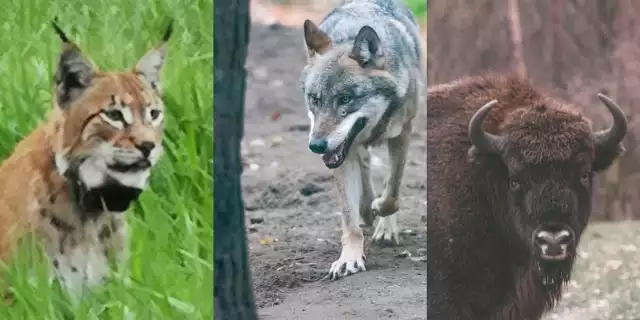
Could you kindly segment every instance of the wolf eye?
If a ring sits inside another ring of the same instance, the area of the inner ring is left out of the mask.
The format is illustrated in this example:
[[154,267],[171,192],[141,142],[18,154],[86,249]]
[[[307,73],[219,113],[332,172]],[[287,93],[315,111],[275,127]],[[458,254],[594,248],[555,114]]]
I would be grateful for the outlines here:
[[314,105],[318,105],[320,101],[320,98],[316,95],[309,95],[308,97],[311,104]]
[[510,188],[513,190],[517,190],[521,187],[521,183],[518,181],[514,179],[511,179],[510,182]]
[[103,110],[102,113],[109,118],[115,121],[120,121],[124,122],[124,118],[122,112],[118,110]]
[[341,108],[339,111],[339,115],[343,117],[347,115],[348,113],[347,109],[345,108]]
[[340,97],[338,102],[339,102],[340,105],[344,105],[350,103],[352,101],[352,97],[347,95],[344,95]]

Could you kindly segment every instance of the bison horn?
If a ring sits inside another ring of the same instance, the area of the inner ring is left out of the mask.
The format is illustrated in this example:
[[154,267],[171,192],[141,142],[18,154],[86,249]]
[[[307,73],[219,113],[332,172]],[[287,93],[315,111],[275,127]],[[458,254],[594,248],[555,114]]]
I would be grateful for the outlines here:
[[468,129],[471,142],[480,152],[491,154],[495,154],[500,152],[502,144],[502,137],[485,132],[482,127],[484,119],[491,109],[499,101],[495,100],[492,100],[481,107],[471,118]]
[[622,141],[627,132],[628,126],[628,121],[622,109],[610,98],[603,94],[598,93],[598,97],[608,109],[613,118],[613,124],[611,128],[592,133],[597,147],[602,146],[614,146]]

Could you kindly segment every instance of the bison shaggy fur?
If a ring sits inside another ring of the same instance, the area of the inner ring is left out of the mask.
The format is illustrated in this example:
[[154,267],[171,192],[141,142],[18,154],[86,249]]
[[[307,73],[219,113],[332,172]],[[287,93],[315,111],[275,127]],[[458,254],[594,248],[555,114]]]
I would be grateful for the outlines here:
[[[576,106],[550,97],[535,88],[528,81],[509,74],[487,74],[480,76],[466,77],[451,83],[433,86],[428,91],[428,217],[428,319],[464,320],[469,319],[539,319],[559,301],[563,285],[569,280],[579,240],[591,214],[592,175],[608,168],[624,150],[621,142],[627,130],[626,118],[620,108],[606,96],[598,96],[614,117],[614,124],[607,130],[593,132],[589,121]],[[486,107],[480,108],[492,100],[497,100]]]

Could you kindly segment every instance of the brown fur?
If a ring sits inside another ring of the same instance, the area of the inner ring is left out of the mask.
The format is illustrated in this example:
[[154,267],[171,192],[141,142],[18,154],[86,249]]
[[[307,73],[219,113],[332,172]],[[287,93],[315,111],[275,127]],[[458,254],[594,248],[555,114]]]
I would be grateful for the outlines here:
[[[56,121],[60,123],[62,129],[62,149],[72,152],[82,149],[84,141],[80,139],[84,134],[85,140],[89,140],[90,136],[96,135],[105,140],[113,141],[114,145],[127,148],[131,148],[143,141],[152,141],[159,144],[162,136],[162,127],[152,128],[141,125],[143,109],[152,104],[157,105],[161,104],[160,98],[143,84],[134,73],[99,73],[94,76],[92,92],[79,101],[83,106],[63,110]],[[84,122],[89,118],[100,113],[102,109],[112,104],[112,97],[116,98],[117,102],[126,104],[132,109],[135,121],[133,126],[128,131],[118,131],[98,117],[91,118],[88,123]]]
[[[434,86],[428,90],[428,241],[428,319],[538,319],[560,299],[562,286],[570,277],[575,252],[571,252],[568,260],[547,269],[533,256],[526,238],[514,223],[505,199],[509,190],[510,176],[523,171],[526,176],[558,175],[562,172],[594,172],[606,169],[622,150],[618,145],[609,146],[596,153],[589,120],[580,114],[577,108],[546,96],[526,81],[511,75],[488,74],[476,77],[467,77],[451,83]],[[477,110],[492,99],[499,101],[484,119],[484,131],[501,135],[507,140],[502,155],[482,154],[473,147],[468,136],[469,121]],[[580,235],[586,225],[590,211],[590,185],[589,190],[579,193],[575,206],[571,207],[563,194],[552,195],[538,206],[578,212],[566,218],[576,232],[576,247]]]
[[[70,42],[58,27],[54,25],[64,44],[59,60],[53,99],[54,107],[45,121],[18,143],[13,152],[0,166],[0,187],[3,191],[0,197],[0,259],[10,263],[13,250],[23,236],[32,232],[40,238],[55,268],[69,267],[72,273],[83,271],[84,264],[95,264],[70,255],[70,251],[83,252],[90,250],[98,252],[109,260],[114,256],[119,264],[126,256],[126,220],[124,214],[110,214],[103,206],[104,212],[87,219],[72,195],[71,186],[81,183],[61,173],[55,162],[55,153],[69,159],[80,159],[93,155],[100,144],[108,143],[123,150],[135,148],[144,142],[151,142],[158,146],[162,143],[163,125],[151,126],[143,118],[147,108],[162,111],[163,106],[160,94],[160,82],[153,72],[159,71],[161,64],[149,69],[146,59],[164,56],[164,45],[153,49],[132,69],[121,72],[100,72],[88,59],[84,58],[77,46]],[[106,110],[124,106],[130,108],[134,119],[121,130],[106,122],[101,114]],[[69,77],[77,77],[76,82],[69,82]],[[64,282],[70,279],[60,279]]]

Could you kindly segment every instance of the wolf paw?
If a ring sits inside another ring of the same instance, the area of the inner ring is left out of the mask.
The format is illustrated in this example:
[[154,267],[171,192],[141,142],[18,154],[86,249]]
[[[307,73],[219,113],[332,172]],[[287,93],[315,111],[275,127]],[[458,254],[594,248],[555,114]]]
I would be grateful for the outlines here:
[[371,209],[373,212],[374,216],[386,217],[393,214],[399,210],[399,206],[397,201],[392,199],[392,200],[381,198],[383,197],[378,197],[372,201],[371,205]]
[[397,223],[397,216],[395,215],[385,217],[381,217],[378,222],[372,237],[372,241],[379,244],[396,245],[400,244],[399,233],[399,229]]
[[343,277],[360,272],[366,271],[365,264],[365,256],[362,249],[358,250],[359,249],[344,247],[342,251],[341,255],[339,259],[332,263],[329,273],[327,276],[330,280],[336,280]]

